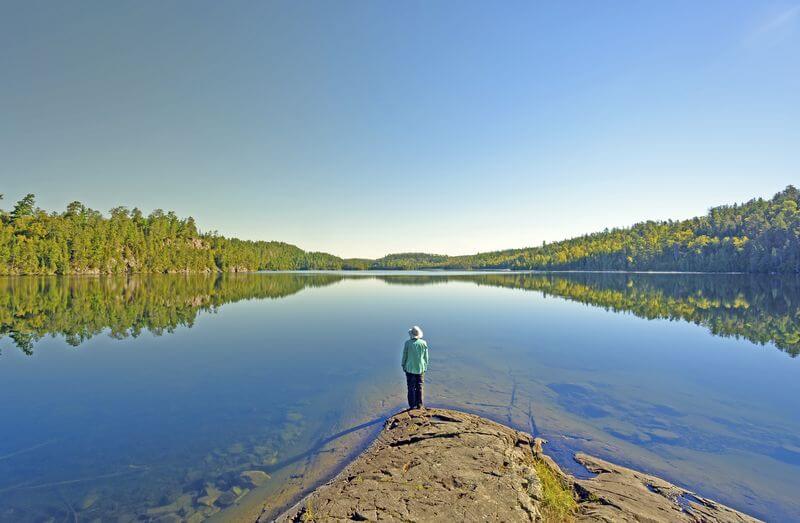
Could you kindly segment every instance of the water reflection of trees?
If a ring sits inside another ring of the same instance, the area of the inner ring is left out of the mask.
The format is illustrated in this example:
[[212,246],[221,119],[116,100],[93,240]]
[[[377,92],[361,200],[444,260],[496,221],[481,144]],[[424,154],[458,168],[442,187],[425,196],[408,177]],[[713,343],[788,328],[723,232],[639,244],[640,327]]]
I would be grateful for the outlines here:
[[282,298],[294,294],[307,287],[325,286],[341,280],[340,276],[329,274],[277,274],[268,276],[252,273],[248,274],[162,275],[124,277],[15,277],[0,278],[0,338],[9,337],[25,354],[32,354],[35,343],[46,335],[62,335],[69,344],[75,346],[106,330],[114,338],[136,337],[144,331],[159,335],[182,326],[192,326],[199,311],[213,311],[222,304],[248,299]]
[[770,343],[794,357],[800,354],[800,279],[796,276],[722,275],[683,274],[572,273],[568,274],[489,274],[468,278],[478,284],[533,290],[617,312],[629,312],[642,318],[655,319],[682,320],[707,327],[714,335],[740,337],[758,344]]
[[[212,311],[226,303],[247,299],[282,298],[306,288],[330,285],[348,276],[339,274],[231,274],[116,277],[18,277],[0,278],[0,338],[8,337],[23,351],[30,354],[36,341],[47,335],[62,335],[69,344],[76,345],[104,331],[117,338],[136,336],[145,330],[157,334],[192,325],[199,311]],[[741,337],[759,344],[771,343],[794,357],[800,354],[800,278],[795,276],[597,273],[503,273],[412,275],[402,274],[374,276],[390,284],[419,285],[460,281],[483,285],[530,290],[649,319],[683,320],[707,327],[715,335]]]

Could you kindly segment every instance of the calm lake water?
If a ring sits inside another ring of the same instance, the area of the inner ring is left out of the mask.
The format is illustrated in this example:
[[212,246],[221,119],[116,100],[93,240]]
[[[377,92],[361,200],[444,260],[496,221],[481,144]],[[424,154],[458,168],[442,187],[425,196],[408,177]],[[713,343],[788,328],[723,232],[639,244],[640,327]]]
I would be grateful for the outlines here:
[[[421,324],[430,346],[431,367],[426,377],[427,404],[468,410],[547,437],[547,449],[564,467],[581,474],[570,455],[580,450],[660,476],[759,517],[774,521],[800,520],[800,328],[800,279],[743,275],[450,273],[294,273],[191,276],[0,278],[0,521],[115,521],[220,518],[219,507],[239,498],[232,510],[258,508],[265,498],[274,509],[333,473],[380,429],[380,419],[403,406],[405,385],[398,361],[409,325]],[[245,469],[268,472],[272,478],[258,487],[239,476]],[[206,507],[198,498],[228,492]]]

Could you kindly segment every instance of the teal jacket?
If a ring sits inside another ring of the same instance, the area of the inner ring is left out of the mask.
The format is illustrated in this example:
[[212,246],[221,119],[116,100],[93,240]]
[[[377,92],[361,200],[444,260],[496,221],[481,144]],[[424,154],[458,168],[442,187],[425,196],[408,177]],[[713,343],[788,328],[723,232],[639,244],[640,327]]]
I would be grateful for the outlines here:
[[426,371],[428,364],[428,346],[424,339],[410,339],[405,342],[403,352],[402,363],[402,367],[405,372],[412,374],[422,374]]

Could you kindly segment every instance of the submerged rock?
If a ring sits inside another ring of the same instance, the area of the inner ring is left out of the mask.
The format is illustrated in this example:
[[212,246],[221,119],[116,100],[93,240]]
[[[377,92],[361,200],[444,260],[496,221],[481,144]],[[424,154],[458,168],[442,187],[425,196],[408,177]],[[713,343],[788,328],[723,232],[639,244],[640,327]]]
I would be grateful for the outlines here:
[[197,500],[199,504],[209,507],[213,506],[213,505],[216,501],[218,497],[204,496],[200,496]]
[[199,480],[203,478],[203,472],[198,469],[192,469],[187,471],[184,477],[184,481],[187,483],[192,483]]
[[227,452],[234,455],[243,453],[245,446],[241,443],[237,442],[228,447]]
[[90,508],[97,503],[100,498],[99,492],[92,491],[85,496],[79,505],[80,510],[86,510]]
[[192,498],[191,494],[182,494],[173,502],[168,504],[147,509],[146,515],[151,516],[168,515],[179,512],[188,508],[191,506]]
[[264,484],[270,479],[269,475],[262,471],[256,470],[249,470],[241,473],[240,476],[244,481],[247,484],[251,486],[256,487],[260,486]]
[[204,495],[198,497],[197,502],[208,507],[212,507],[222,493],[215,487],[211,485],[207,485],[204,490]]
[[303,419],[303,415],[301,413],[294,411],[290,411],[286,414],[286,418],[290,421],[295,422],[297,422]]
[[244,495],[251,491],[248,489],[244,489],[240,487],[234,486],[229,490],[220,494],[219,499],[217,499],[217,504],[221,507],[226,507],[232,505],[244,497]]
[[216,501],[217,505],[224,507],[231,505],[236,501],[240,494],[237,494],[234,490],[224,492],[220,495]]
[[146,510],[146,515],[151,516],[156,516],[176,512],[179,508],[178,504],[172,503],[171,504],[154,507],[150,508]]
[[[343,520],[368,521],[385,520],[410,521],[527,521],[574,520],[578,521],[723,522],[749,523],[757,521],[749,516],[680,488],[660,479],[581,454],[575,458],[598,476],[587,480],[577,480],[563,473],[551,458],[534,450],[532,436],[477,416],[444,409],[403,411],[388,419],[382,432],[369,448],[328,483],[319,487],[277,518],[278,522]],[[265,510],[258,523],[270,521],[269,513]]]

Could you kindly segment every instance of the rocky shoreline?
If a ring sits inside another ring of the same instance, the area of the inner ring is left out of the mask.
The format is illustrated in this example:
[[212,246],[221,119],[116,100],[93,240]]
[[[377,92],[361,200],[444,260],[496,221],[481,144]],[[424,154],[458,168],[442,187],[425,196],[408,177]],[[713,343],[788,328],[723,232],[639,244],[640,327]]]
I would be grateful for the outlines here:
[[754,522],[758,520],[651,475],[645,474],[584,454],[577,454],[574,459],[595,476],[588,479],[578,479],[565,473],[541,449],[542,442],[524,433],[475,415],[444,409],[427,409],[401,412],[389,418],[377,439],[358,457],[329,482],[317,488],[275,519],[266,511],[258,519],[259,523],[314,521],[464,521],[481,520],[504,521],[551,521]]

